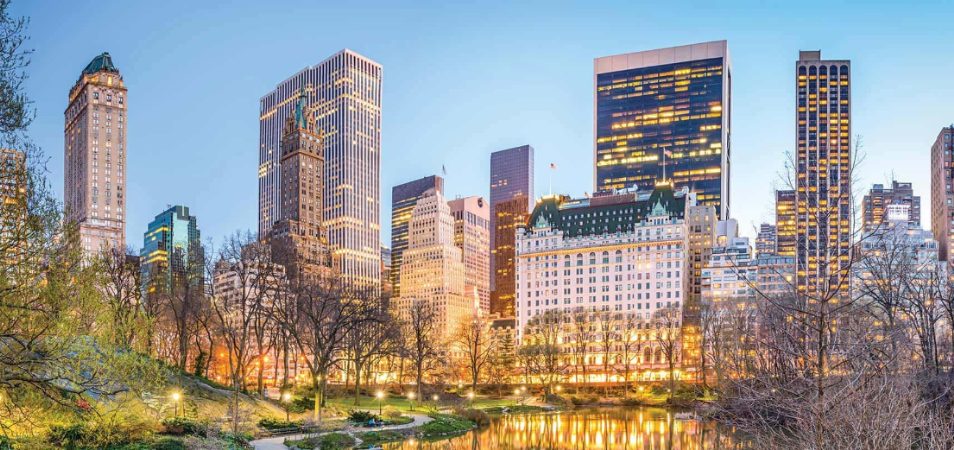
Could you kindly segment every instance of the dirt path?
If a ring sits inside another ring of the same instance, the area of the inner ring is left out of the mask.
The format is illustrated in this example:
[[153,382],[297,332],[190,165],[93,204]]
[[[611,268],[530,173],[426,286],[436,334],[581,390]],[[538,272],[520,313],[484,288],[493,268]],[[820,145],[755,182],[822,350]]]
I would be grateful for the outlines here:
[[433,420],[431,417],[421,414],[407,414],[413,418],[412,422],[406,424],[386,426],[371,428],[349,426],[345,429],[314,434],[294,434],[255,440],[250,443],[255,450],[285,450],[288,448],[282,443],[287,439],[299,439],[307,437],[313,437],[335,432],[346,433],[355,438],[360,445],[360,440],[356,435],[368,431],[375,431],[396,430],[414,428],[425,424]]

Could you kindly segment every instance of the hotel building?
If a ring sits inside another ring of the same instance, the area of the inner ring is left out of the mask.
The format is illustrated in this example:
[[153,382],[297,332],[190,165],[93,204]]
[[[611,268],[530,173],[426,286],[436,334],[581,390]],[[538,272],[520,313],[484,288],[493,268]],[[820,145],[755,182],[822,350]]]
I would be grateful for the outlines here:
[[84,68],[69,94],[69,103],[65,111],[64,199],[65,219],[78,225],[80,245],[87,255],[96,254],[105,248],[125,249],[126,135],[127,90],[121,73],[114,65],[109,53],[101,53]]
[[489,268],[490,256],[489,233],[489,208],[483,197],[476,196],[454,199],[448,202],[454,221],[454,244],[461,249],[465,272],[465,294],[470,298],[475,299],[478,312],[482,315],[488,315],[490,306],[489,285],[490,272]]
[[515,238],[517,228],[525,224],[533,203],[533,188],[534,148],[528,145],[498,151],[491,154],[490,173],[490,217],[491,269],[490,287],[491,293],[490,312],[501,317],[514,317],[514,272]]
[[611,190],[635,186],[642,190],[652,190],[657,182],[671,178],[676,188],[687,187],[697,195],[700,204],[714,206],[720,220],[729,217],[731,126],[731,64],[726,40],[596,58],[594,62],[594,191]]
[[850,64],[849,60],[822,60],[820,51],[801,51],[796,66],[796,151],[795,155],[796,177],[795,201],[796,249],[796,278],[799,291],[812,299],[830,296],[832,290],[847,291],[849,283],[829,283],[833,278],[846,280],[851,257],[852,209],[851,183],[852,151],[851,143]]
[[306,109],[314,118],[316,127],[323,139],[325,165],[322,216],[334,268],[346,282],[361,286],[380,287],[380,182],[382,65],[346,48],[314,66],[305,68],[279,84],[260,99],[259,236],[267,236],[272,227],[281,217],[281,135],[286,118],[293,113],[298,99],[304,96]]
[[[660,332],[652,323],[665,312],[678,311],[674,326],[678,327],[687,291],[689,232],[686,221],[687,212],[696,202],[686,187],[674,192],[665,182],[652,191],[622,190],[597,194],[590,198],[572,199],[565,196],[547,196],[538,201],[527,225],[518,231],[516,264],[517,282],[517,344],[532,338],[534,318],[543,315],[584,315],[584,322],[608,319],[627,324],[621,328],[631,333],[615,333],[614,339],[623,340],[630,336],[645,342],[645,352],[631,361],[636,368],[656,370],[644,373],[643,379],[659,379],[659,369],[666,365],[655,345],[655,333]],[[605,355],[585,361],[592,374],[602,370]],[[566,354],[579,337],[565,336]],[[596,336],[590,336],[586,346],[595,346]],[[612,374],[603,374],[603,379],[616,380]]]

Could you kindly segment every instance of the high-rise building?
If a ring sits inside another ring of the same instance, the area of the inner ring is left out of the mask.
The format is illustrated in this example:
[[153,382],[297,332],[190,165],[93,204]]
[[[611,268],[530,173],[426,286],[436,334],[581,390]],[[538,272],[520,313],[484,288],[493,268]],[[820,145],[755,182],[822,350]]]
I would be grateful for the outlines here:
[[27,221],[28,194],[27,189],[28,177],[25,153],[12,149],[0,148],[0,252],[0,256],[8,263],[13,264],[24,256],[26,233],[22,230]]
[[470,298],[475,300],[480,314],[484,315],[488,314],[490,305],[489,284],[490,273],[489,208],[483,197],[474,196],[450,200],[448,204],[454,219],[454,241],[456,246],[461,249],[465,272],[465,294]]
[[454,219],[449,206],[440,193],[430,190],[414,207],[408,226],[408,246],[404,252],[401,274],[402,295],[397,302],[398,315],[407,318],[414,302],[424,301],[436,315],[437,329],[442,331],[444,340],[448,338],[476,314],[474,300],[465,295],[465,267],[460,249],[455,244]]
[[66,220],[78,225],[80,245],[86,254],[95,254],[106,248],[125,248],[126,141],[127,91],[122,75],[113,62],[108,52],[97,56],[84,68],[69,94],[69,103],[65,111],[64,204]]
[[594,170],[595,190],[609,190],[636,186],[642,190],[652,190],[658,181],[672,179],[677,189],[684,186],[697,193],[699,204],[714,206],[720,219],[729,217],[730,187],[731,99],[731,64],[726,40],[596,58],[594,62]]
[[[594,194],[591,198],[572,199],[565,196],[546,196],[537,203],[527,224],[518,230],[516,268],[518,278],[516,315],[518,343],[532,338],[533,318],[545,314],[555,315],[563,323],[591,324],[589,337],[574,333],[558,340],[562,353],[571,354],[573,348],[598,347],[596,328],[604,320],[616,320],[608,329],[623,329],[638,334],[634,339],[643,343],[646,356],[632,360],[643,381],[658,375],[664,364],[652,331],[658,332],[660,314],[676,313],[667,327],[680,328],[687,294],[688,236],[686,217],[695,200],[686,187],[674,192],[670,184],[663,183],[653,191],[621,190]],[[614,366],[612,374],[602,373],[603,365],[593,359],[582,363],[589,366],[585,380],[604,380],[619,374]],[[628,333],[614,333],[612,361],[618,360],[623,340],[633,336]],[[681,368],[683,357],[681,338],[674,360]],[[578,373],[567,375],[570,382],[581,382]],[[581,370],[580,366],[572,363],[568,370]]]
[[822,60],[820,51],[801,51],[796,65],[796,151],[795,156],[796,178],[796,277],[798,289],[810,299],[820,295],[828,296],[848,290],[848,283],[831,283],[832,279],[846,280],[851,256],[852,211],[851,180],[852,154],[850,116],[850,60]]
[[777,254],[784,256],[795,257],[798,244],[796,222],[796,196],[794,190],[776,190],[776,205],[775,203],[777,236],[776,248]]
[[760,225],[756,240],[756,256],[777,254],[778,236],[777,226],[766,223]]
[[443,195],[443,177],[433,175],[395,186],[392,189],[391,240],[391,258],[390,271],[392,295],[396,297],[400,297],[400,270],[403,260],[403,253],[408,244],[408,223],[417,201],[425,195],[430,189]]
[[687,287],[683,312],[683,362],[695,366],[701,357],[701,318],[702,270],[708,263],[713,248],[716,244],[718,224],[718,217],[715,207],[711,205],[696,205],[688,208],[686,219],[688,246],[688,258],[685,270],[687,274]]
[[515,288],[514,280],[515,234],[518,227],[525,223],[533,203],[533,188],[534,148],[528,145],[498,151],[491,154],[490,175],[490,216],[491,270],[490,287],[491,291],[490,312],[503,317],[513,317]]
[[939,258],[950,262],[952,258],[949,251],[954,229],[954,147],[954,125],[942,128],[936,139],[931,150],[931,226],[933,234],[939,245]]
[[297,99],[304,95],[308,112],[314,115],[316,126],[324,140],[325,171],[322,215],[334,268],[346,282],[362,286],[380,287],[380,181],[382,68],[380,64],[346,48],[314,66],[305,68],[280,84],[260,100],[259,233],[264,237],[281,215],[280,143],[282,128],[287,117],[293,113]]
[[169,208],[155,217],[149,224],[144,234],[143,247],[140,254],[142,282],[147,294],[159,291],[169,292],[175,287],[187,285],[193,287],[201,287],[204,279],[204,254],[196,217],[191,215],[188,207],[177,205]]
[[390,298],[393,294],[391,277],[392,263],[392,256],[391,249],[382,245],[381,248],[381,252],[382,292],[386,297]]
[[921,201],[920,196],[915,196],[913,190],[912,183],[893,180],[891,188],[885,188],[883,184],[874,184],[868,193],[864,196],[862,204],[863,210],[862,219],[864,233],[870,233],[887,221],[887,212],[891,205],[906,205],[909,214],[908,221],[917,226],[921,225]]
[[275,261],[285,266],[285,271],[290,280],[317,279],[330,274],[330,260],[322,217],[322,201],[324,181],[324,159],[322,137],[315,128],[314,118],[307,112],[304,96],[297,98],[294,115],[286,118],[280,145],[281,200],[280,219],[269,231],[268,239],[273,248]]

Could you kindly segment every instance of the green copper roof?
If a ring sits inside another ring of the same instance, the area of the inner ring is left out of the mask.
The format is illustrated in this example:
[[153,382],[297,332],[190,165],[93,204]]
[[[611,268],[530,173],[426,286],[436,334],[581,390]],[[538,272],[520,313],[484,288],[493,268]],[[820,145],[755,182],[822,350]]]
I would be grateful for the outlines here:
[[306,94],[304,88],[302,88],[299,93],[299,96],[296,102],[295,109],[295,124],[297,128],[302,129],[307,129],[307,120],[305,108],[305,104]]
[[105,71],[115,73],[119,73],[118,69],[114,66],[109,52],[105,52],[93,58],[89,64],[83,69],[83,74],[93,74],[101,71]]
[[573,237],[631,231],[637,223],[644,221],[650,216],[669,215],[670,217],[682,219],[685,214],[687,191],[674,192],[670,185],[659,186],[652,191],[631,192],[603,195],[594,198],[572,199],[566,196],[547,196],[538,201],[526,225],[529,231],[538,228],[552,228],[562,230],[567,237]]

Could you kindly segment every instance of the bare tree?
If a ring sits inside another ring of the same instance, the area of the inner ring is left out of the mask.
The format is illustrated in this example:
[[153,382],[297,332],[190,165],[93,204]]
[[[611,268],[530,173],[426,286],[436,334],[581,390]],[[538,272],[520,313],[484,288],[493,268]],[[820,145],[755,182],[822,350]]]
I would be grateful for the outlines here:
[[562,345],[567,319],[566,314],[560,310],[549,310],[533,317],[527,324],[518,354],[528,369],[528,373],[534,375],[544,386],[546,395],[552,394],[554,384],[563,376],[565,368],[562,353]]
[[413,299],[411,301],[403,332],[406,343],[407,354],[414,368],[417,396],[421,398],[425,375],[435,367],[439,357],[443,354],[440,344],[440,331],[437,327],[436,312],[430,303],[425,300]]
[[576,363],[579,367],[579,372],[582,376],[582,382],[577,385],[577,392],[579,389],[579,385],[588,383],[588,362],[591,338],[593,333],[593,326],[590,321],[591,313],[581,306],[575,310],[570,316],[571,320],[569,331],[569,336],[572,343],[571,350]]
[[675,391],[675,371],[680,359],[682,338],[681,315],[681,309],[674,307],[669,307],[657,311],[653,317],[652,330],[654,342],[656,349],[661,352],[665,360],[667,366],[669,383],[669,396],[668,400],[671,404]]
[[142,291],[141,274],[138,257],[129,248],[125,252],[115,248],[107,248],[102,252],[98,261],[104,280],[100,283],[103,287],[103,293],[112,317],[112,329],[115,345],[124,349],[132,349],[136,341],[151,337],[148,331],[145,336],[137,336],[137,331],[144,328],[149,328],[153,325],[148,321],[142,304]]
[[618,315],[614,316],[607,310],[596,315],[597,319],[597,330],[596,335],[602,359],[604,382],[604,395],[609,397],[609,379],[610,369],[614,355],[614,345],[618,342],[617,331],[619,326]]
[[369,375],[374,362],[379,357],[393,351],[396,341],[400,336],[400,330],[389,313],[389,302],[383,301],[381,302],[365,302],[356,306],[362,309],[358,315],[361,319],[357,321],[347,334],[345,344],[355,371],[354,400],[356,405],[359,399],[362,374]]
[[620,327],[618,343],[620,351],[621,363],[618,368],[622,371],[626,396],[631,391],[631,375],[634,367],[639,368],[637,362],[642,349],[643,343],[638,331],[642,327],[642,322],[637,319],[633,313],[628,313],[620,316]]
[[463,323],[451,338],[452,344],[461,354],[470,379],[472,390],[476,390],[478,384],[481,380],[486,368],[490,363],[492,356],[496,351],[496,341],[491,335],[489,322],[486,318],[475,316],[471,320]]

